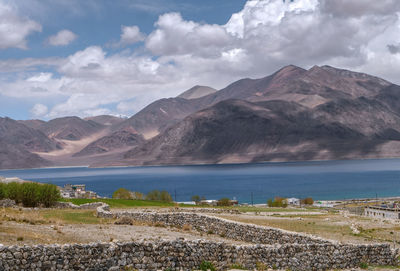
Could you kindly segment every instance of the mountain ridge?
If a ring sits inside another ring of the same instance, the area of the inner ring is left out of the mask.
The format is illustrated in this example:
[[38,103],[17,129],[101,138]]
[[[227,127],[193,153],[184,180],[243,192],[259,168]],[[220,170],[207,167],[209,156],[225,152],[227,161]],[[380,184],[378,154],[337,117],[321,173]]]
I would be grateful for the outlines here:
[[57,166],[89,164],[93,166],[179,164],[281,161],[400,157],[400,87],[375,76],[327,66],[314,66],[309,69],[288,65],[269,75],[257,79],[245,78],[236,81],[219,90],[197,85],[175,97],[156,100],[128,119],[123,119],[105,115],[85,118],[71,117],[58,118],[47,122],[38,120],[15,121],[8,119],[0,123],[0,136],[3,132],[3,157],[0,149],[0,168],[13,165],[7,159],[7,154],[30,157],[15,167],[38,167],[52,164]]

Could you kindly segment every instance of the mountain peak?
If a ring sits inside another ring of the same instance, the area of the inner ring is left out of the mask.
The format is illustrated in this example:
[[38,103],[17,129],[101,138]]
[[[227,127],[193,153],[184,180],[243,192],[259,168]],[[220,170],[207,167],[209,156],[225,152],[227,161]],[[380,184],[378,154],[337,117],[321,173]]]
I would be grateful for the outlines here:
[[197,85],[193,87],[179,95],[178,98],[182,98],[190,100],[191,99],[195,99],[203,97],[216,92],[217,90],[213,88],[206,86]]

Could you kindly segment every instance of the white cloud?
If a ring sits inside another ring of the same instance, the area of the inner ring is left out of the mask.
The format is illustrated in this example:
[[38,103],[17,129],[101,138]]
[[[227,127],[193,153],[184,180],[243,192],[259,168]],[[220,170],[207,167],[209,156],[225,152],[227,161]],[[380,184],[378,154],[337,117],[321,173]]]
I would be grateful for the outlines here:
[[38,118],[42,117],[46,115],[48,111],[48,107],[42,104],[35,104],[31,110],[32,111],[30,111],[33,117]]
[[23,49],[27,49],[27,42],[26,37],[35,32],[39,32],[43,29],[40,24],[32,20],[19,16],[11,7],[0,2],[0,49],[15,48]]
[[143,41],[145,38],[145,34],[141,32],[138,26],[121,26],[121,34],[120,41],[113,45],[117,47],[121,46],[125,46],[137,43]]
[[[54,117],[66,115],[78,115],[83,116],[100,113],[119,114],[132,114],[155,99],[174,96],[194,85],[200,84],[220,88],[240,78],[265,76],[288,64],[293,64],[305,67],[327,64],[344,68],[353,69],[381,76],[399,83],[398,74],[400,67],[400,53],[393,54],[400,42],[398,34],[400,30],[400,1],[391,0],[375,1],[369,0],[339,1],[321,0],[297,0],[293,1],[271,0],[247,1],[243,9],[231,17],[226,24],[220,25],[186,20],[178,13],[167,13],[160,16],[155,24],[155,28],[146,38],[135,25],[122,27],[121,44],[130,44],[144,40],[144,46],[133,52],[128,50],[118,53],[111,54],[99,46],[90,46],[65,58],[9,60],[0,61],[0,71],[8,75],[0,78],[0,94],[15,97],[56,98],[63,101],[48,110],[45,116]],[[10,76],[7,72],[7,68],[14,72]],[[40,66],[46,66],[46,71],[40,70]]]
[[58,33],[48,38],[48,43],[53,46],[65,46],[77,39],[77,35],[71,31],[66,29],[59,31]]

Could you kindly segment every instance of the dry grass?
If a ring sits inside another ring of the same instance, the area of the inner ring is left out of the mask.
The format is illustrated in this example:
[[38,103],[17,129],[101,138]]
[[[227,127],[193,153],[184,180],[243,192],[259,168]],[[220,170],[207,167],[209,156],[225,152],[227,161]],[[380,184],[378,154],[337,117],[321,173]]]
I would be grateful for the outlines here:
[[[331,213],[324,215],[287,215],[273,216],[229,215],[220,215],[220,217],[236,221],[270,227],[279,228],[290,231],[306,233],[333,240],[350,243],[377,243],[386,242],[400,244],[400,225],[387,221],[377,221],[370,218],[357,216],[345,217],[337,213]],[[360,230],[360,234],[354,234],[350,227],[352,223]]]

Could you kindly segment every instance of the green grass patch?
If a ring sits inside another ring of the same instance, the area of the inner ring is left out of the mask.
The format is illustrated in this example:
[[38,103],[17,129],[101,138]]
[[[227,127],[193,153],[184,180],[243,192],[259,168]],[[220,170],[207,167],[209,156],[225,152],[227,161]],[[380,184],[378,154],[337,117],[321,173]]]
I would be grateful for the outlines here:
[[95,211],[91,210],[46,210],[42,212],[43,217],[47,219],[58,220],[59,220],[65,223],[74,224],[99,224],[101,223],[105,220],[97,217]]
[[158,201],[140,200],[136,200],[114,199],[63,199],[62,201],[66,202],[70,202],[77,205],[80,205],[88,203],[99,202],[103,202],[107,204],[112,208],[143,207],[171,207],[175,206],[174,203],[162,202]]

